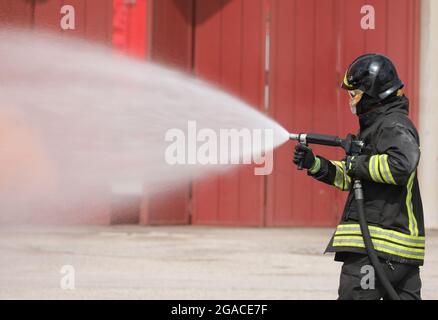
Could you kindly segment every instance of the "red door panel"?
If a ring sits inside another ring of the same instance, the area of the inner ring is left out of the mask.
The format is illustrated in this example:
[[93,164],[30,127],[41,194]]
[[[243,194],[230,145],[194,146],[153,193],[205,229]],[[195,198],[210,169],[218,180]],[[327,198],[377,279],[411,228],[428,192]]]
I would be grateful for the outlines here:
[[[196,1],[196,21],[194,65],[196,75],[215,83],[231,93],[241,97],[261,110],[263,106],[264,72],[264,46],[265,18],[263,8],[264,1],[258,0],[235,0],[229,1],[211,0],[211,1]],[[194,183],[193,190],[193,224],[200,224],[242,225],[259,226],[264,225],[264,177],[254,175],[253,168],[245,167],[202,181]]]

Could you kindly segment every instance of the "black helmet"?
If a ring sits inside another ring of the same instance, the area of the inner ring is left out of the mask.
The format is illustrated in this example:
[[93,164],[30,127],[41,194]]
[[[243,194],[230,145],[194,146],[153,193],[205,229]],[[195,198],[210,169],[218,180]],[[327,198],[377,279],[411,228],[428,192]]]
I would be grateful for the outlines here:
[[349,90],[361,90],[367,95],[378,100],[383,100],[397,92],[397,91],[405,86],[399,78],[395,67],[388,57],[381,54],[366,54],[357,58],[349,67],[344,77],[342,88]]

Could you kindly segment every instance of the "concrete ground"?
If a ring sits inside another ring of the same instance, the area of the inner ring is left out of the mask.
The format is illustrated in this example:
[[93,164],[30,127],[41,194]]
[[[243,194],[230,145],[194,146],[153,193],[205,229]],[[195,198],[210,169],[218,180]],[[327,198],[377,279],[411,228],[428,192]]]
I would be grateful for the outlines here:
[[[332,231],[328,229],[266,229],[244,228],[119,226],[115,227],[74,227],[14,228],[0,227],[0,299],[39,299],[198,299],[335,299],[337,295],[338,278],[341,264],[333,261],[332,257],[321,255]],[[438,299],[438,231],[429,231],[428,237],[427,263],[422,269],[424,299]],[[68,291],[60,288],[73,274],[76,288]],[[66,265],[74,267],[74,275],[69,268],[61,269]],[[62,274],[61,270],[67,270],[68,275]]]

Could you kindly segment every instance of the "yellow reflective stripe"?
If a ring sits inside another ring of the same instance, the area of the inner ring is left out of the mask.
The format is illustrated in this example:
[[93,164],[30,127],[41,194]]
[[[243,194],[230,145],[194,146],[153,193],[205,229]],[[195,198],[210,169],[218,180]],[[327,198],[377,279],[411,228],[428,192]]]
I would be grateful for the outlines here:
[[331,161],[332,164],[335,165],[336,169],[336,174],[334,182],[334,186],[341,190],[344,190],[344,186],[343,184],[344,182],[342,170],[340,166],[340,162],[338,161]]
[[[375,250],[382,252],[391,254],[407,258],[419,260],[424,260],[424,249],[423,252],[408,253],[409,251],[402,252],[395,250],[391,250],[390,248],[386,247],[386,243],[382,243],[382,241],[374,240],[373,239],[373,243]],[[354,239],[347,239],[338,241],[334,239],[333,244],[332,242],[333,247],[344,247],[346,246],[351,247],[355,247],[366,248],[361,237],[360,238],[361,241]]]
[[382,155],[375,155],[370,157],[369,164],[369,172],[372,180],[379,183],[384,183],[397,185],[390,170],[388,162],[388,157],[387,153]]
[[337,165],[336,167],[337,172],[336,170],[335,186],[341,190],[343,190],[344,186],[343,184],[344,180],[343,179],[343,175],[341,170]]
[[339,167],[342,167],[342,165],[341,161],[331,161],[333,164]]
[[370,176],[371,176],[372,180],[376,181],[375,180],[375,179],[373,175],[372,164],[373,164],[372,162],[373,158],[371,157],[369,160],[368,168]]
[[[373,244],[377,243],[388,246],[392,246],[396,250],[411,251],[411,253],[423,253],[424,255],[424,249],[418,248],[410,248],[390,242],[384,240],[372,239],[373,243]],[[347,240],[352,241],[350,240],[359,241],[363,243],[363,241],[362,236],[335,236],[334,239],[337,240]]]
[[[425,249],[410,248],[395,244],[382,240],[372,239],[372,242],[375,249],[379,251],[390,253],[394,255],[416,259],[424,259]],[[333,246],[350,246],[365,247],[363,240],[361,236],[335,236],[333,242]]]
[[[394,179],[389,167],[388,159],[388,155],[386,154],[385,154],[379,159],[381,159],[381,163],[384,173],[384,177],[388,178],[389,182],[387,182],[395,185],[397,184]],[[385,180],[386,182],[386,179]]]
[[351,178],[346,174],[346,170],[344,162],[338,161],[331,161],[332,164],[335,165],[337,170],[335,179],[334,184],[335,186],[341,190],[345,191],[349,190],[349,189],[351,182]]
[[341,164],[343,170],[344,186],[344,191],[346,191],[350,189],[351,179],[347,174],[346,162],[342,161]]
[[411,235],[416,236],[418,235],[418,226],[413,212],[412,197],[412,191],[413,183],[415,175],[415,170],[411,175],[408,181],[407,188],[406,205],[408,213],[409,221],[409,228]]
[[[424,241],[415,242],[403,240],[390,235],[380,234],[373,230],[370,230],[370,234],[372,238],[377,238],[394,242],[396,242],[402,245],[410,246],[415,247],[422,248],[426,247]],[[361,230],[357,230],[353,231],[336,231],[335,235],[347,235],[345,234],[354,235],[362,235]]]
[[377,178],[375,174],[375,170],[374,167],[375,169],[374,163],[375,159],[373,155],[371,158],[370,156],[369,165],[369,172],[371,177],[373,181],[378,182]]
[[383,161],[384,163],[384,155],[379,155],[378,158],[379,167],[379,171],[385,183],[390,184],[391,184],[389,177],[389,176],[386,170]]
[[380,174],[379,169],[379,156],[377,155],[370,157],[373,158],[373,164],[374,174],[376,178],[376,182],[380,183],[384,183],[384,182]]
[[[380,231],[400,237],[408,240],[412,239],[413,240],[425,240],[425,236],[418,236],[408,235],[394,230],[386,229],[374,226],[369,226],[367,227],[371,230],[375,230]],[[349,228],[347,229],[356,229],[360,230],[360,225],[358,224],[339,224],[337,227],[338,230]]]

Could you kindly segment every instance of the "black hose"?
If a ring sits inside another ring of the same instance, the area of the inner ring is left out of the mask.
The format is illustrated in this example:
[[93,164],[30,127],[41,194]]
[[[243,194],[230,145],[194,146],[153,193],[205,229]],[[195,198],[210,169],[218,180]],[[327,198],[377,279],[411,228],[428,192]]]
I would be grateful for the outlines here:
[[355,180],[354,185],[355,197],[357,204],[359,220],[360,227],[363,239],[368,256],[372,264],[381,283],[388,295],[391,300],[400,300],[400,298],[390,282],[380,262],[371,239],[370,233],[368,227],[365,216],[364,201],[362,186],[360,180]]

